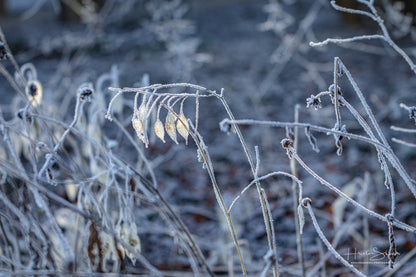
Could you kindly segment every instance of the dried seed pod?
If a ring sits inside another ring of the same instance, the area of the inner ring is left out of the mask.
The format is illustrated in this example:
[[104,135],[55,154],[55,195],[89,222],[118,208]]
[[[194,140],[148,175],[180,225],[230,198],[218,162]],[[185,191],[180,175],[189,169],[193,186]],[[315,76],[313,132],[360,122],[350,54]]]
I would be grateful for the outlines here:
[[65,187],[65,189],[68,199],[73,202],[75,201],[78,193],[78,187],[74,184],[66,184]]
[[[120,225],[117,225],[115,230],[121,240],[125,240],[125,229],[124,224]],[[116,248],[118,253],[120,257],[124,260],[125,256],[125,250],[123,246],[119,243],[116,243]]]
[[178,144],[177,139],[176,128],[175,124],[177,119],[174,114],[170,111],[169,111],[166,118],[165,125],[166,131],[170,138],[177,144]]
[[187,145],[188,140],[189,130],[189,124],[182,110],[179,116],[179,119],[177,120],[176,127],[180,135],[185,139]]
[[154,126],[154,131],[157,137],[158,137],[165,143],[164,137],[165,133],[163,124],[159,118],[158,118],[155,123]]
[[[120,227],[120,225],[116,227],[116,232],[118,232],[120,239],[127,243],[128,244],[133,248],[136,253],[141,253],[141,244],[140,239],[137,232],[137,228],[136,224],[134,222],[130,223],[123,223]],[[118,250],[122,255],[124,260],[124,256],[126,256],[130,258],[134,265],[136,260],[135,255],[123,247],[122,245],[118,244],[117,246]]]
[[141,140],[145,143],[144,127],[143,122],[141,119],[134,117],[133,117],[132,121],[132,125],[135,130],[138,137]]
[[141,120],[145,120],[146,116],[146,105],[143,103],[142,103],[139,108],[138,111],[138,116]]
[[36,107],[36,106],[40,105],[42,98],[42,87],[39,81],[35,80],[29,82],[26,88],[26,93],[32,105]]
[[[137,233],[137,227],[135,223],[133,221],[128,228],[127,238],[127,241],[126,241],[129,245],[133,247],[134,251],[138,253],[141,253],[141,244],[140,239]],[[136,261],[136,258],[134,254],[128,251],[126,251],[126,255],[130,258],[133,264],[134,265]]]
[[111,236],[104,232],[100,232],[99,236],[100,242],[101,240],[102,249],[103,261],[105,262],[111,259],[111,254],[115,253],[114,244],[112,236]]

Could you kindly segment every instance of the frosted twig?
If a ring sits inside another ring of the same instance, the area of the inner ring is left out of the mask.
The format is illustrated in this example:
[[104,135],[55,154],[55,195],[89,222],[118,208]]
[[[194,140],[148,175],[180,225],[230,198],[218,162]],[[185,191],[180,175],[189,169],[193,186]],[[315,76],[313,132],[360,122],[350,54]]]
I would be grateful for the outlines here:
[[336,130],[323,127],[307,123],[284,122],[272,121],[266,121],[246,119],[233,120],[225,119],[221,122],[224,124],[252,125],[256,125],[274,127],[279,127],[283,128],[288,127],[299,127],[308,128],[315,131],[327,134],[335,134],[365,142],[369,143],[375,146],[375,147],[384,151],[388,151],[392,150],[379,142],[367,137],[347,132],[338,131]]
[[367,277],[363,273],[358,270],[340,255],[337,251],[331,244],[326,237],[322,231],[318,223],[312,208],[311,204],[311,200],[308,198],[304,198],[302,202],[302,204],[308,211],[311,217],[313,224],[314,227],[319,236],[330,252],[343,264],[352,271],[359,276],[363,277]]
[[390,128],[395,131],[398,131],[406,133],[416,133],[416,129],[402,128],[404,127],[391,126]]
[[[293,147],[289,145],[286,148],[287,151],[289,151],[291,156],[296,159],[301,166],[311,175],[322,184],[324,185],[352,204],[356,207],[367,213],[367,214],[385,222],[387,222],[386,217],[375,212],[362,205],[362,204],[354,200],[347,195],[339,189],[324,179],[320,176],[304,163],[304,162],[299,156],[293,148]],[[397,227],[405,230],[409,232],[416,232],[416,227],[410,226],[393,218],[391,218],[392,223]]]
[[393,137],[392,140],[393,142],[404,145],[408,147],[416,147],[416,144],[414,143],[407,142],[403,140],[396,138]]
[[258,182],[269,178],[272,177],[280,175],[289,177],[290,178],[295,182],[298,184],[303,184],[301,183],[303,182],[293,175],[285,172],[280,171],[276,172],[272,172],[257,178],[253,180],[245,187],[244,188],[237,197],[234,198],[234,199],[227,210],[227,212],[229,212],[230,213],[232,209],[237,202],[245,193],[250,187]]
[[[243,149],[250,166],[251,171],[255,180],[257,177],[255,164],[254,162],[244,138],[238,125],[232,125],[235,131]],[[263,199],[261,189],[261,185],[259,181],[257,181],[256,184],[257,191],[259,198],[262,210],[266,231],[270,243],[273,239],[268,235],[271,234],[271,229],[270,225],[272,224],[268,219],[268,211]],[[234,120],[234,116],[223,94],[224,90],[222,88],[220,96],[217,93],[216,97],[220,100],[228,115],[229,119]],[[275,276],[277,273],[277,268],[275,268]]]
[[384,36],[380,35],[363,35],[361,36],[357,36],[350,38],[328,38],[320,42],[311,42],[308,44],[312,47],[324,46],[330,43],[338,44],[345,43],[354,42],[362,40],[364,40],[379,39],[386,40]]
[[277,259],[277,258],[276,235],[273,223],[273,218],[270,207],[265,190],[262,187],[261,192],[261,198],[265,205],[267,213],[267,220],[266,218],[263,220],[270,222],[270,229],[266,229],[266,232],[271,232],[266,235],[272,240],[269,239],[269,251],[274,254],[273,256],[269,257],[271,263],[273,267],[273,276],[275,277],[279,277],[279,269]]
[[[297,251],[298,261],[301,267],[302,272],[302,276],[305,277],[306,275],[303,248],[303,239],[301,235],[300,221],[298,213],[298,209],[300,202],[302,198],[302,191],[301,193],[302,186],[301,182],[298,182],[294,179],[292,179],[293,206],[293,211],[295,223],[296,231],[296,235]],[[297,163],[295,159],[290,159],[290,166],[292,175],[297,178],[299,177]],[[295,126],[294,131],[294,140],[293,144],[296,151],[298,150],[299,140],[299,128]],[[294,114],[294,122],[297,123],[299,122],[299,115],[300,105],[296,103]],[[312,140],[312,134],[309,139]],[[307,128],[305,128],[306,133]]]
[[[356,14],[366,16],[377,22],[377,21],[381,19],[377,17],[376,16],[369,12],[343,7],[335,3],[337,2],[333,0],[332,2],[331,0],[331,4],[334,9],[339,11],[352,14]],[[367,2],[363,2],[363,1],[360,3],[367,4]]]
[[74,127],[78,121],[82,108],[85,103],[86,102],[81,100],[81,94],[78,94],[77,100],[75,108],[74,116],[73,120],[69,126],[65,131],[58,142],[56,144],[53,149],[51,153],[46,156],[46,160],[43,165],[39,172],[37,177],[40,179],[49,166],[50,163],[56,153],[63,143],[66,137],[71,131]]
[[366,16],[370,18],[378,24],[382,32],[382,35],[373,35],[355,36],[350,38],[342,39],[334,39],[330,38],[318,43],[311,42],[310,45],[311,47],[325,45],[329,43],[337,43],[352,42],[360,40],[369,39],[380,39],[384,40],[388,44],[406,61],[412,71],[416,74],[416,66],[410,57],[392,40],[388,31],[382,19],[378,14],[377,10],[374,6],[374,0],[368,1],[360,0],[359,2],[367,6],[370,12],[360,10],[356,10],[347,8],[337,5],[335,1],[331,1],[331,5],[337,10],[343,12],[358,14]]

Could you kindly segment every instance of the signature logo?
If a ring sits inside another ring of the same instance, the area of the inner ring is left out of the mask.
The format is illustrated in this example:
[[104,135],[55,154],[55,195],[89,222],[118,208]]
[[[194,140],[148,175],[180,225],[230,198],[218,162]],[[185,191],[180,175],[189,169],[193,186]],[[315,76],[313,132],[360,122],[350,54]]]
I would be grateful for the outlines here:
[[[343,255],[347,261],[348,261],[352,264],[388,264],[389,262],[389,251],[387,250],[383,251],[378,249],[377,247],[373,247],[373,248],[366,250],[359,250],[356,248],[348,248]],[[394,253],[391,253],[391,255],[398,256],[401,254],[397,252]]]

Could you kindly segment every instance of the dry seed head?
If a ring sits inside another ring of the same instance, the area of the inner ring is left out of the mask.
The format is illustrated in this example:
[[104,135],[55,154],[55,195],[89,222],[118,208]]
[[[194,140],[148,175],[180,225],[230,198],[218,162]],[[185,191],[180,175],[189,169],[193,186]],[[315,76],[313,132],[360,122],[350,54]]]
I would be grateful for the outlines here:
[[177,120],[174,114],[170,111],[169,111],[166,118],[165,125],[166,131],[170,138],[177,144],[178,144],[177,139],[176,129],[175,124],[176,120]]
[[42,98],[42,87],[39,81],[35,80],[29,82],[26,88],[26,93],[32,105],[35,106],[35,107],[40,105]]
[[164,137],[165,133],[163,124],[159,118],[158,118],[155,123],[154,126],[154,131],[157,137],[158,137],[165,143]]
[[179,116],[179,119],[177,120],[176,127],[180,135],[185,139],[187,145],[188,140],[189,130],[189,124],[183,112],[181,112]]
[[286,149],[290,147],[291,145],[291,140],[287,138],[284,138],[281,142],[282,147]]
[[81,87],[79,90],[80,99],[83,100],[91,101],[90,100],[90,99],[93,93],[93,89],[88,86],[83,86],[85,87]]
[[311,199],[306,197],[307,198],[303,198],[302,201],[302,203],[301,203],[303,207],[308,208],[306,207],[312,203],[312,200]]

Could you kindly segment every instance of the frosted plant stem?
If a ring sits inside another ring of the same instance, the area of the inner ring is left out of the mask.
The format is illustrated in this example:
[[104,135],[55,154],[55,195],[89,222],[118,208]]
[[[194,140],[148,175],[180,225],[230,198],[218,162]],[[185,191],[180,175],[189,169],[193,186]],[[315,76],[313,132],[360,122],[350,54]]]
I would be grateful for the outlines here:
[[311,47],[324,46],[330,43],[339,44],[349,42],[354,42],[358,41],[363,40],[380,39],[385,40],[385,37],[381,35],[364,35],[360,36],[356,36],[352,38],[346,38],[340,39],[332,38],[328,38],[320,42],[310,42],[309,44]]
[[412,258],[416,255],[416,247],[415,247],[403,257],[398,262],[393,265],[395,265],[393,269],[387,269],[390,271],[386,272],[385,271],[381,274],[379,275],[377,274],[373,277],[377,276],[379,276],[381,275],[385,277],[389,277],[392,276],[404,265]]
[[273,266],[273,275],[274,277],[278,277],[279,276],[278,267],[277,256],[277,252],[275,230],[273,224],[273,219],[270,207],[265,190],[262,187],[261,192],[262,200],[265,204],[267,212],[268,212],[266,221],[267,220],[271,223],[270,226],[271,230],[270,234],[267,235],[273,239],[270,243],[269,241],[269,247],[272,254],[272,257],[268,258],[270,259],[270,264],[274,265]]
[[336,119],[336,126],[339,128],[337,129],[341,129],[341,117],[339,109],[339,90],[338,81],[339,63],[339,59],[340,58],[336,57],[334,59],[334,64],[333,81],[334,87],[333,91],[334,95],[334,107]]
[[395,126],[391,126],[390,128],[395,131],[398,131],[408,133],[416,133],[416,129],[412,129],[399,127]]
[[[167,213],[165,218],[172,222],[175,227],[184,233],[185,240],[184,242],[188,244],[194,255],[199,258],[199,260],[209,276],[214,276],[203,255],[186,226],[176,214],[157,189],[144,177],[127,163],[117,157],[111,152],[89,136],[84,132],[79,130],[74,126],[71,131],[81,139],[89,142],[91,146],[96,148],[104,157],[113,162],[112,168],[117,167],[129,170],[135,174],[133,175],[141,181],[138,184],[143,192],[148,198],[153,203],[162,211],[162,214]],[[73,210],[81,215],[85,218],[94,221],[94,218],[90,215],[80,210],[76,207],[50,192],[42,186],[36,186],[38,185],[33,183],[31,184],[39,188],[40,192],[45,194],[49,198],[72,210]],[[44,121],[53,123],[65,129],[69,129],[71,127],[65,123],[61,122],[49,117],[37,114],[32,115],[41,119]],[[96,222],[97,226],[101,223]]]
[[[384,154],[379,150],[381,149],[377,149],[377,152],[381,166],[382,170],[384,171],[385,177],[385,183],[386,187],[390,189],[391,197],[391,213],[394,217],[395,211],[395,194],[394,185],[392,179]],[[349,110],[352,114],[357,120],[369,137],[375,140],[377,140],[370,127],[362,117],[355,109],[352,105],[341,96],[340,95],[340,99],[342,102]]]
[[27,84],[27,81],[23,74],[22,73],[10,49],[4,34],[2,29],[0,25],[0,38],[2,42],[3,42],[6,49],[7,55],[8,59],[9,58],[15,69],[22,81],[22,82],[26,88]]
[[269,121],[246,119],[240,119],[236,120],[224,119],[221,124],[227,124],[250,125],[254,125],[285,128],[288,127],[293,127],[291,128],[298,127],[308,128],[311,130],[319,132],[326,134],[335,134],[365,142],[371,144],[377,148],[383,151],[389,151],[391,150],[378,141],[361,135],[357,135],[352,133],[345,132],[327,128],[311,124],[299,122],[300,123],[290,122]]
[[41,177],[47,169],[49,165],[55,154],[56,154],[60,147],[63,143],[67,135],[69,134],[76,124],[79,118],[82,108],[85,103],[85,101],[81,101],[81,97],[80,93],[77,97],[77,100],[75,108],[74,116],[73,120],[69,126],[65,131],[58,142],[57,142],[52,151],[52,153],[47,154],[45,163],[44,164],[39,172],[37,177],[40,179]]
[[16,262],[11,251],[12,246],[10,240],[4,227],[3,222],[4,221],[0,220],[0,225],[1,233],[4,239],[6,246],[7,251],[7,255],[9,256],[11,263],[10,263],[12,271],[16,270],[15,269],[15,266]]
[[[268,234],[268,237],[269,245],[273,245],[273,238],[269,236],[271,233],[271,229],[270,225],[271,223],[268,219],[267,214],[269,213],[265,204],[262,198],[261,187],[260,182],[256,182],[256,186],[259,197],[263,215],[266,230],[266,234]],[[247,158],[253,175],[256,180],[258,177],[256,173],[256,167],[252,157],[249,151],[246,143],[240,129],[237,124],[232,126],[236,132]],[[218,96],[228,115],[231,120],[235,120],[234,116],[224,97],[223,92],[223,88],[219,96]],[[275,251],[272,247],[270,250]]]
[[385,41],[406,61],[413,72],[416,73],[416,67],[414,63],[408,55],[392,40],[388,31],[383,21],[378,14],[377,11],[372,2],[365,3],[371,11],[375,17],[375,20],[373,17],[372,19],[377,22],[385,38]]
[[143,256],[139,254],[128,244],[118,237],[118,236],[114,231],[109,229],[104,226],[92,215],[81,210],[76,206],[52,192],[28,178],[21,176],[19,171],[17,171],[8,165],[0,161],[0,165],[2,168],[6,168],[9,173],[14,176],[19,177],[23,181],[29,185],[36,189],[50,199],[71,210],[81,215],[86,219],[89,219],[106,232],[110,234],[117,239],[118,243],[120,243],[126,249],[130,252],[134,254],[137,259],[147,268],[151,271],[157,276],[162,276],[157,269],[152,266]]
[[[363,242],[364,249],[369,249],[370,245],[370,233],[368,217],[365,213],[362,219],[364,239],[364,244]],[[367,171],[364,176],[364,179],[362,191],[362,199],[365,205],[369,206],[369,201],[368,197],[369,195],[368,190],[370,183],[370,175]],[[369,271],[369,265],[368,263],[364,263],[364,267],[363,269],[364,273],[368,275]]]
[[[326,271],[326,266],[325,261],[326,263],[326,258],[324,253],[324,249],[322,243],[319,239],[316,239],[319,248],[320,262],[318,262],[322,265],[321,268],[322,268],[321,273],[321,277],[325,277],[327,276]],[[327,253],[329,253],[328,251]]]
[[[310,174],[322,184],[326,186],[355,206],[368,214],[382,221],[387,222],[386,217],[377,213],[372,211],[348,196],[343,192],[325,180],[316,173],[303,162],[303,161],[294,150],[293,147],[289,146],[291,154],[306,171]],[[391,219],[392,224],[401,229],[405,230],[409,232],[416,232],[416,228],[408,225],[394,218]]]
[[[303,251],[303,241],[302,237],[300,233],[300,225],[298,213],[299,199],[299,183],[294,179],[292,179],[293,208],[293,212],[294,216],[296,231],[296,237],[297,249],[298,261],[301,267],[302,277],[305,277],[306,275]],[[297,163],[295,159],[291,159],[290,162],[291,173],[295,178],[299,178]],[[297,151],[299,142],[299,128],[295,126],[294,131],[294,142],[293,142],[295,150]],[[294,119],[297,124],[299,121],[299,113],[300,105],[296,103],[295,108],[295,112]]]
[[328,249],[339,261],[356,274],[361,277],[367,277],[363,273],[358,270],[341,256],[337,251],[331,244],[327,239],[323,233],[319,225],[315,216],[312,208],[310,199],[306,198],[307,199],[304,199],[302,204],[308,211],[310,215],[315,229],[321,239]]
[[114,119],[113,117],[113,120],[127,138],[131,143],[138,153],[142,159],[152,180],[153,186],[157,187],[157,183],[156,178],[150,163],[146,156],[144,154],[142,150],[137,143],[126,129],[120,122],[118,119]]
[[245,267],[240,248],[236,232],[235,231],[234,226],[232,222],[231,216],[229,212],[227,212],[226,206],[224,200],[222,196],[214,174],[213,169],[211,166],[210,158],[206,150],[201,145],[196,135],[191,132],[189,133],[193,139],[197,146],[203,159],[206,168],[210,177],[214,192],[218,203],[220,207],[226,218],[229,229],[239,258],[243,276],[247,276]]
[[414,147],[412,148],[416,147],[416,144],[412,143],[396,138],[392,138],[392,141],[396,143],[404,145],[408,147]]
[[297,185],[298,186],[302,184],[302,180],[301,182],[298,178],[291,174],[285,172],[279,171],[277,172],[272,172],[263,176],[259,177],[258,178],[253,180],[242,190],[241,190],[240,194],[236,197],[234,199],[230,205],[227,211],[228,212],[230,213],[232,209],[237,202],[244,194],[250,187],[258,182],[274,176],[283,175],[281,176],[286,176],[292,179]]
[[331,1],[331,4],[334,9],[343,12],[362,15],[368,17],[377,23],[381,29],[382,35],[371,35],[355,36],[350,38],[340,39],[328,38],[323,41],[315,43],[316,42],[310,42],[310,46],[314,47],[317,46],[321,46],[325,45],[329,43],[338,43],[353,42],[361,40],[379,39],[383,40],[406,61],[412,71],[416,74],[416,66],[410,57],[406,53],[403,49],[402,49],[392,40],[390,35],[384,23],[383,19],[379,16],[377,11],[374,5],[373,1],[358,1],[369,7],[370,13],[362,10],[356,10],[343,7],[336,4],[336,1]]
[[386,157],[402,178],[416,199],[416,190],[415,185],[410,177],[390,147],[383,144],[378,141],[364,136],[336,130],[305,123],[284,122],[272,121],[248,120],[233,120],[225,119],[220,123],[225,124],[254,125],[261,125],[275,127],[296,127],[296,126],[308,128],[315,131],[320,132],[327,134],[336,134],[353,139],[365,142],[371,144],[384,153]]
[[4,67],[1,63],[0,65],[0,73],[6,78],[9,83],[18,94],[25,100],[27,100],[27,96],[25,94],[19,87],[14,79],[10,74]]
[[301,166],[310,174],[322,184],[326,186],[348,201],[357,207],[360,208],[370,215],[375,217],[384,221],[386,221],[385,217],[376,213],[371,210],[370,210],[359,203],[352,199],[343,192],[334,186],[314,172],[311,168],[306,165],[296,152],[291,146],[289,146],[289,150],[294,159],[296,159]]
[[387,148],[391,148],[390,147],[379,125],[376,119],[363,94],[349,71],[343,63],[339,58],[335,58],[335,62],[339,63],[340,68],[346,75],[356,94],[360,100],[361,103],[370,119],[371,122],[382,142]]
[[[226,218],[229,229],[239,258],[243,276],[247,277],[247,275],[239,244],[237,235],[234,228],[230,214],[227,210],[225,202],[223,198],[218,184],[215,177],[214,171],[212,167],[211,159],[207,151],[206,147],[203,147],[198,137],[200,137],[198,133],[195,133],[188,129],[188,132],[194,141],[198,149],[211,181],[218,205],[219,205],[221,210]],[[181,120],[179,116],[170,106],[164,105],[165,108],[170,112],[179,120]]]

